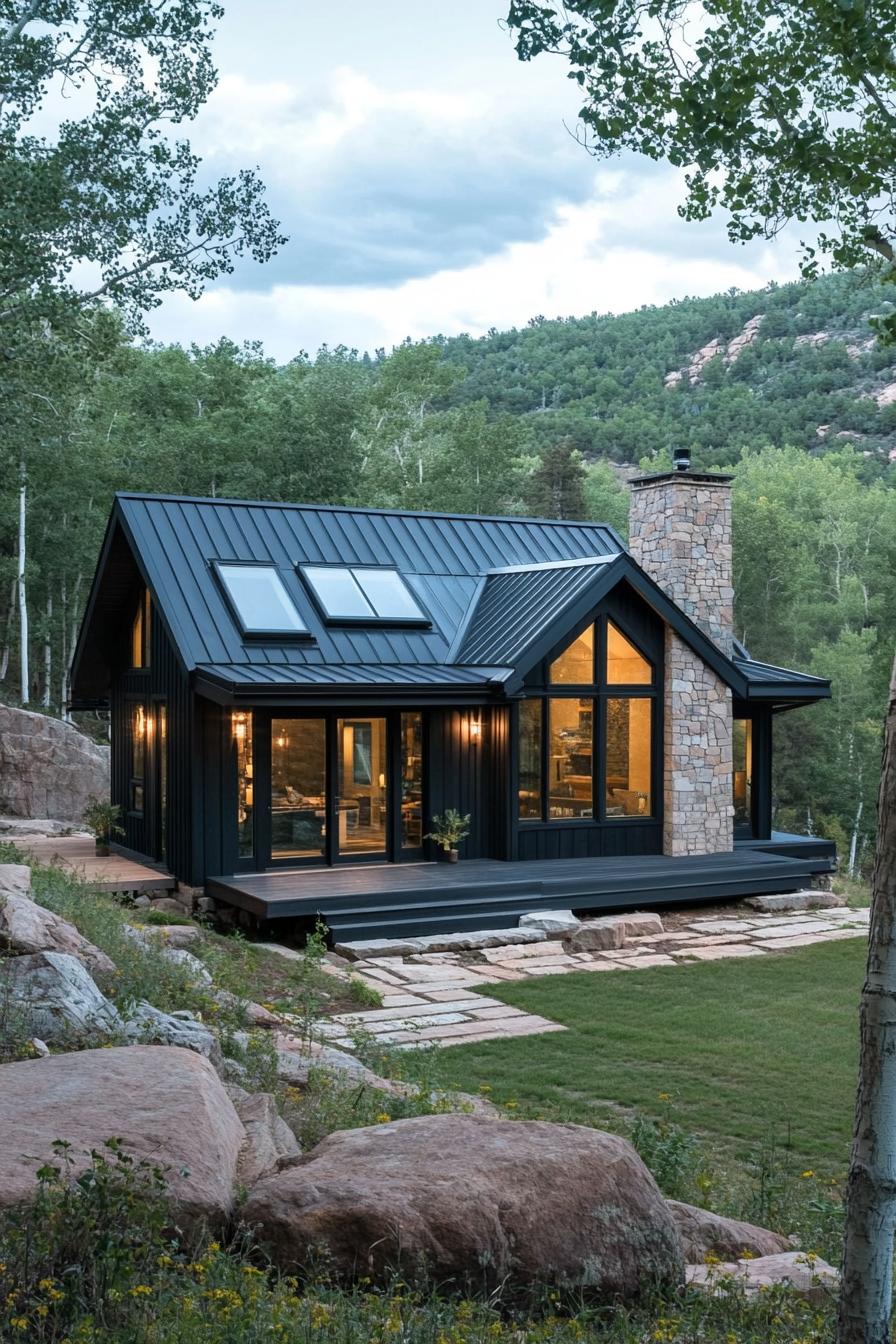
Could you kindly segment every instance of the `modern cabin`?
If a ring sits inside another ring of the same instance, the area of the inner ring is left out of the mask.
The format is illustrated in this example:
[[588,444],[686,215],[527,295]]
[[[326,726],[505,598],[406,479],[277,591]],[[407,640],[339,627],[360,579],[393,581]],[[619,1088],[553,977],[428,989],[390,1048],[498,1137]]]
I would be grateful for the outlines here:
[[[132,494],[116,496],[74,659],[73,708],[108,707],[111,715],[111,798],[122,809],[121,851],[174,874],[185,901],[201,891],[259,921],[323,919],[343,937],[508,925],[527,909],[566,906],[586,910],[795,890],[834,866],[830,842],[772,832],[772,756],[775,717],[830,695],[826,680],[754,661],[733,636],[729,477],[685,471],[643,477],[633,483],[630,547],[609,526],[592,522],[486,517]],[[441,863],[428,832],[448,808],[471,818],[458,866]]]

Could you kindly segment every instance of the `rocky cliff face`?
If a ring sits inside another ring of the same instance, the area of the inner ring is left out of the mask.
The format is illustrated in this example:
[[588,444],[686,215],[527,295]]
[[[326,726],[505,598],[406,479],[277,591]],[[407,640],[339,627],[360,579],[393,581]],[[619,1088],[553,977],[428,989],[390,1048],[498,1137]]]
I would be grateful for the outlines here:
[[109,747],[96,744],[75,728],[49,716],[0,705],[0,815],[28,818],[52,818],[67,821],[80,821],[89,796],[109,797]]

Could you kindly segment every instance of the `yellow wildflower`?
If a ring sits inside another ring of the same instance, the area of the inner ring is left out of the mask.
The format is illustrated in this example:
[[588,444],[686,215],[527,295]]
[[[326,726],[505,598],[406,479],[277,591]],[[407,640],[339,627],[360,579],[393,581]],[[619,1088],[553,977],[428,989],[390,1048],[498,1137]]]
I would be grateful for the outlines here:
[[376,1122],[382,1124],[388,1123],[391,1121],[391,1117],[388,1113],[384,1112],[379,1112],[376,1117]]
[[139,1284],[129,1290],[129,1295],[136,1298],[137,1297],[152,1295],[153,1290],[149,1285]]

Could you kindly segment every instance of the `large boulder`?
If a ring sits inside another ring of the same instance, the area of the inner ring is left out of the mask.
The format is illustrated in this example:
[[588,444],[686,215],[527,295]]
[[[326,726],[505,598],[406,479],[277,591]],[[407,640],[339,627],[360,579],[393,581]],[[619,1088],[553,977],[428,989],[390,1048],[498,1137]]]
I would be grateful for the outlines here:
[[648,1286],[677,1287],[684,1277],[678,1229],[655,1182],[631,1146],[621,1138],[581,1126],[505,1121],[453,1114],[418,1118],[332,1134],[291,1168],[256,1185],[242,1211],[281,1269],[292,1271],[322,1249],[335,1273],[344,1280],[365,1276],[384,1282],[395,1269],[406,1276],[424,1276],[462,1291],[473,1285],[525,1287],[541,1283],[576,1285],[606,1299],[631,1299]]
[[123,1030],[123,1022],[116,1008],[101,992],[80,960],[69,954],[54,951],[0,959],[0,1001],[5,997],[13,1013],[22,1019],[24,1030],[50,1044],[70,1046],[117,1036]]
[[0,704],[0,812],[8,816],[27,818],[51,818],[80,822],[90,796],[109,797],[109,746],[97,744],[74,727],[49,716]]
[[128,1154],[164,1169],[179,1225],[200,1219],[219,1225],[233,1209],[239,1157],[246,1135],[233,1105],[211,1064],[191,1051],[149,1046],[133,1046],[84,1051],[0,1066],[0,1209],[21,1205],[32,1199],[37,1187],[35,1172],[42,1163],[54,1160],[53,1141],[63,1139],[72,1144],[73,1176],[88,1165],[90,1150],[101,1150],[107,1138],[120,1137]]
[[113,975],[116,968],[108,956],[82,936],[75,926],[36,903],[26,895],[0,894],[0,945],[18,954],[30,954],[46,951],[53,951],[72,955],[84,963],[93,975]]
[[787,1237],[753,1224],[723,1217],[712,1212],[679,1201],[669,1200],[668,1204],[679,1230],[686,1260],[690,1264],[703,1264],[708,1254],[730,1261],[747,1256],[764,1257],[790,1251],[794,1248]]

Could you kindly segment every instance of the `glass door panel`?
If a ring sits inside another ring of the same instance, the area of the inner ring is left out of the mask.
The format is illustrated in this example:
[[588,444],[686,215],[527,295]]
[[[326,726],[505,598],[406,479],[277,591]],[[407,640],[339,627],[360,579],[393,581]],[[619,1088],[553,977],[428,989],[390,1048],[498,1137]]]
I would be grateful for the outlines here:
[[422,714],[418,712],[401,713],[401,850],[422,850],[423,838],[422,755]]
[[273,718],[271,722],[271,854],[274,859],[321,859],[325,856],[327,803],[326,756],[326,723],[325,719]]
[[733,719],[733,787],[734,825],[735,833],[743,837],[753,835],[752,809],[752,719]]
[[337,795],[335,800],[337,832],[336,852],[342,857],[365,855],[380,856],[386,854],[387,842],[388,791],[387,735],[385,718],[337,719]]

